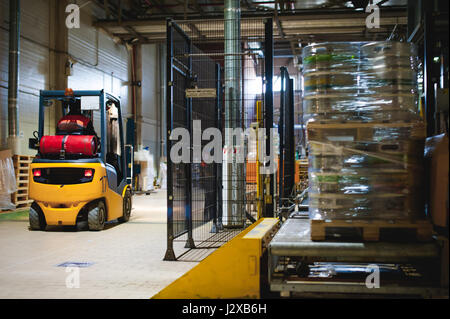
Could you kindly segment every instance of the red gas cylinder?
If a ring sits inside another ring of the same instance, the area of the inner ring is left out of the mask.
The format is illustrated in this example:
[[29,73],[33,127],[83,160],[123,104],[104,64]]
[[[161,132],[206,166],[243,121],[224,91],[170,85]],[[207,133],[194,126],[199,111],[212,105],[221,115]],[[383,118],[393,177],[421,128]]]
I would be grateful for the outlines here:
[[67,154],[79,154],[87,156],[95,156],[97,153],[97,146],[96,137],[92,135],[68,135],[65,144],[65,150]]
[[44,155],[60,155],[61,150],[65,150],[65,154],[72,155],[95,156],[97,153],[97,140],[95,136],[91,135],[58,135],[56,136],[43,136],[40,142],[40,153]]
[[65,136],[61,135],[57,136],[43,136],[40,141],[40,153],[44,155],[55,155],[60,153],[60,152],[63,148],[63,140]]

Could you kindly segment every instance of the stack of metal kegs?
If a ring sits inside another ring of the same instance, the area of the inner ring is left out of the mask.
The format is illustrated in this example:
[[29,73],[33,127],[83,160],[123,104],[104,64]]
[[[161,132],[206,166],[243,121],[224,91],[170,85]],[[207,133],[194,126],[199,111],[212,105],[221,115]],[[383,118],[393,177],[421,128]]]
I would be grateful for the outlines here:
[[397,42],[342,42],[314,44],[303,49],[303,104],[307,125],[309,157],[309,210],[311,219],[362,219],[385,220],[402,219],[415,220],[423,217],[423,201],[421,189],[422,164],[425,135],[425,128],[418,111],[417,76],[417,53],[414,44]]

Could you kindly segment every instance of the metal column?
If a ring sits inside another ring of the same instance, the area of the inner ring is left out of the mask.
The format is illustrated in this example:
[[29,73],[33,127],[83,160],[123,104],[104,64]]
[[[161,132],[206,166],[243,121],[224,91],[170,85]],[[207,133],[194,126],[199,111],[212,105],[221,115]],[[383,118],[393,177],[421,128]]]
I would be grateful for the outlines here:
[[[216,221],[214,221],[215,229],[216,231],[223,230],[223,215],[222,186],[222,163],[216,163],[216,175],[217,204]],[[221,66],[217,62],[216,67],[216,120],[217,118],[216,126],[221,132],[223,131],[222,124],[222,115],[223,111],[222,104],[222,91],[221,70]]]
[[284,181],[285,185],[285,189],[288,189],[290,193],[286,196],[291,196],[294,194],[292,192],[295,186],[295,133],[294,128],[295,124],[294,91],[294,79],[288,79],[289,84],[289,88],[288,92],[289,102],[285,111],[285,152],[285,162],[284,169],[286,173]]
[[172,261],[176,260],[175,254],[173,248],[174,233],[173,222],[173,176],[169,158],[170,154],[170,150],[172,146],[172,142],[169,137],[170,137],[173,127],[172,114],[173,116],[173,71],[172,67],[173,59],[173,31],[171,27],[172,22],[168,19],[167,24],[167,55],[166,68],[167,76],[166,103],[167,137],[166,141],[168,161],[167,162],[167,249],[165,255],[164,260]]
[[8,91],[8,136],[13,138],[18,136],[19,129],[18,108],[18,86],[19,78],[20,34],[20,0],[9,0],[10,8],[9,37],[9,68]]
[[[238,145],[230,131],[238,128],[242,128],[241,114],[242,102],[242,85],[241,81],[242,67],[240,33],[240,5],[239,0],[226,0],[224,12],[225,19],[224,23],[225,37],[225,128],[225,152],[223,170],[224,196],[224,214],[223,223],[225,227],[241,227],[244,219],[244,197],[245,193],[244,186],[244,164],[237,161],[238,155],[245,150],[243,145]],[[243,144],[242,140],[239,144]]]

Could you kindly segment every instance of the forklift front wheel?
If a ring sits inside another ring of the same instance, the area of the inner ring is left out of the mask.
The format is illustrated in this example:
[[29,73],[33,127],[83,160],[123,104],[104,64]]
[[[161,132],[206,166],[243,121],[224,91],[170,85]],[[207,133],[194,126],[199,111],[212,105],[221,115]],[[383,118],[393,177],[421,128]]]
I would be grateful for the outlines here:
[[106,219],[106,209],[104,204],[103,201],[99,201],[97,206],[88,211],[88,226],[90,231],[99,231],[104,229],[104,227]]
[[47,225],[46,224],[45,218],[43,213],[39,206],[36,202],[33,202],[33,203],[30,208],[29,215],[29,220],[30,230],[45,230]]
[[118,219],[120,223],[128,222],[131,214],[132,204],[132,198],[130,190],[126,190],[125,195],[123,201],[123,216]]

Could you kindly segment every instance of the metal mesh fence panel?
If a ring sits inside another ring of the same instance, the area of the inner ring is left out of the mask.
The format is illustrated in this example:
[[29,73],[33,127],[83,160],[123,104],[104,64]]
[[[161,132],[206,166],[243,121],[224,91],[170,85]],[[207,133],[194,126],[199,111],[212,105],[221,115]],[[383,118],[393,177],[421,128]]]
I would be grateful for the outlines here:
[[[168,39],[173,47],[172,59],[168,58],[169,68],[173,73],[172,94],[173,122],[170,127],[183,127],[190,131],[191,164],[170,164],[172,168],[173,198],[168,200],[173,202],[173,221],[173,234],[168,233],[168,241],[186,242],[186,248],[204,249],[219,246],[231,239],[249,224],[249,219],[256,218],[256,143],[247,141],[246,132],[256,121],[256,106],[258,101],[264,111],[264,94],[265,56],[264,51],[265,19],[243,19],[238,27],[227,25],[227,20],[219,20],[184,21],[170,22],[176,30],[172,39]],[[218,129],[221,133],[220,150],[210,150],[209,156],[221,160],[212,163],[205,161],[204,152],[213,137],[203,133],[210,128]],[[227,129],[239,130],[241,136],[232,136]],[[185,251],[178,259],[185,260],[188,255],[199,256]],[[192,94],[187,99],[187,90]],[[261,118],[265,117],[262,111]]]

